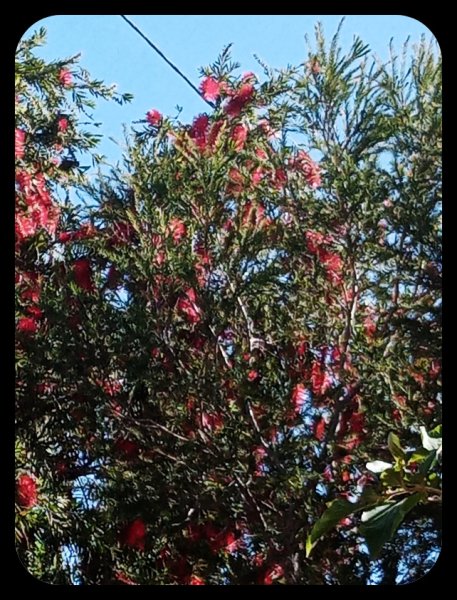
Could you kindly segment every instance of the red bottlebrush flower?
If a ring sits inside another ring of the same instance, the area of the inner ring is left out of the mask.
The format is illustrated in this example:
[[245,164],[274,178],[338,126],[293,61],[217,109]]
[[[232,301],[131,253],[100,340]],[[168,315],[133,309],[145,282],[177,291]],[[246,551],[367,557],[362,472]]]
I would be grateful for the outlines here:
[[352,433],[361,433],[364,431],[365,421],[365,417],[363,413],[353,413],[350,418],[349,420],[349,424],[350,430]]
[[328,241],[329,241],[322,233],[314,231],[307,231],[305,234],[306,242],[306,246],[309,252],[313,254],[318,254],[320,251],[322,245]]
[[224,550],[229,553],[233,553],[237,550],[240,545],[241,540],[236,538],[235,534],[231,531],[227,531],[225,535],[224,546]]
[[220,83],[212,77],[208,76],[201,82],[200,86],[200,90],[205,100],[211,101],[215,101],[219,98],[221,90]]
[[259,377],[259,373],[255,370],[250,370],[248,373],[247,377],[250,382],[252,382],[256,381]]
[[239,170],[235,168],[231,168],[229,171],[229,183],[227,186],[227,192],[230,193],[237,194],[241,193],[243,189],[243,185],[244,181],[243,176]]
[[243,225],[248,225],[259,226],[262,222],[264,218],[265,209],[262,204],[254,204],[249,201],[245,205],[242,216],[242,221]]
[[279,169],[275,169],[274,173],[273,182],[273,186],[277,189],[282,189],[285,185],[287,182],[287,175],[285,170],[280,168]]
[[235,150],[239,152],[243,150],[247,137],[248,133],[248,129],[244,124],[239,124],[234,127],[231,138],[235,143]]
[[324,479],[329,482],[333,482],[334,480],[333,472],[331,466],[329,465],[328,464],[324,470],[323,475],[323,477]]
[[399,407],[403,408],[406,407],[407,404],[407,400],[406,396],[398,394],[394,394],[393,399],[395,403],[399,405]]
[[266,571],[263,575],[260,583],[266,585],[270,585],[276,580],[280,578],[284,575],[284,570],[282,566],[278,564],[275,564]]
[[164,559],[164,564],[165,562],[169,572],[181,583],[186,584],[189,580],[191,573],[192,568],[185,556],[179,556],[174,560],[170,560],[165,554]]
[[252,72],[245,72],[242,77],[242,81],[246,83],[246,82],[251,83],[255,82],[257,79],[256,75]]
[[118,287],[120,280],[121,276],[120,274],[114,266],[115,265],[111,265],[108,271],[106,280],[106,284],[109,289],[115,289]]
[[58,237],[58,241],[61,243],[66,243],[77,240],[90,239],[96,235],[97,231],[92,223],[83,223],[79,229],[75,231],[65,232],[61,232]]
[[75,261],[73,265],[73,273],[76,284],[82,289],[88,292],[94,292],[94,285],[92,279],[92,272],[90,263],[89,259],[85,258],[80,258]]
[[[15,178],[20,190],[23,191],[29,190],[32,184],[32,174],[26,171],[18,171]],[[19,131],[21,130],[17,130],[15,131]]]
[[146,535],[147,532],[145,522],[140,518],[138,518],[133,521],[127,524],[123,529],[120,535],[120,540],[122,544],[140,550],[144,551],[145,547]]
[[163,250],[159,250],[156,254],[154,259],[154,263],[158,266],[160,267],[166,260],[167,256],[165,251]]
[[224,109],[227,114],[232,117],[236,117],[240,115],[241,112],[248,102],[251,100],[254,93],[254,86],[250,83],[244,83],[238,91],[236,91],[225,107]]
[[68,119],[64,117],[62,117],[58,119],[58,131],[62,133],[64,133],[67,131],[69,123]]
[[325,419],[321,417],[314,425],[314,435],[317,440],[321,441],[324,439],[325,435],[326,423]]
[[296,348],[296,354],[301,360],[305,356],[308,350],[308,343],[304,340],[300,342]]
[[234,552],[239,544],[234,533],[227,528],[220,530],[211,522],[207,522],[202,527],[202,537],[206,539],[212,552],[215,554],[222,550],[229,552]]
[[35,318],[31,317],[23,317],[18,320],[17,326],[17,330],[22,333],[31,334],[35,334],[38,328],[37,322],[36,322]]
[[174,218],[169,221],[168,230],[174,240],[175,244],[179,243],[187,234],[187,229],[185,224],[178,218]]
[[122,384],[120,381],[104,380],[106,381],[101,380],[97,380],[97,382],[106,394],[112,397],[116,396],[118,394],[122,391]]
[[73,239],[73,232],[61,232],[60,234],[59,232],[58,240],[59,242],[64,244],[67,243]]
[[206,138],[209,122],[209,117],[205,114],[201,114],[194,119],[192,126],[189,132],[190,139],[193,139],[198,148],[202,151],[206,148],[207,139]]
[[158,234],[153,234],[151,237],[151,242],[154,247],[159,248],[162,246],[163,240],[162,236]]
[[194,120],[192,124],[191,131],[191,136],[196,138],[201,137],[205,137],[209,123],[209,119],[208,115],[204,114],[199,114]]
[[296,169],[300,170],[304,175],[307,182],[312,188],[316,188],[321,185],[320,168],[318,164],[314,162],[312,158],[304,151],[302,150],[298,152],[297,157],[291,162],[291,166]]
[[43,312],[38,306],[33,305],[26,308],[27,312],[27,313],[33,317],[31,318],[38,319],[42,318],[44,313]]
[[207,147],[214,149],[215,146],[219,139],[219,135],[222,127],[225,121],[219,120],[212,125],[207,135]]
[[72,74],[69,70],[65,69],[61,69],[59,73],[59,82],[62,86],[66,87],[70,87],[72,84],[73,78]]
[[216,431],[220,430],[223,426],[223,418],[220,414],[203,412],[201,416],[201,421],[202,427],[211,431]]
[[131,241],[134,236],[134,230],[131,224],[127,222],[123,221],[118,221],[113,224],[112,229],[111,243],[114,245],[126,245]]
[[314,361],[311,371],[311,381],[313,394],[318,395],[324,395],[328,390],[331,386],[331,380],[329,374],[323,370],[322,364],[318,361]]
[[146,113],[146,119],[148,123],[152,126],[159,126],[162,120],[162,115],[159,111],[155,109],[152,109]]
[[253,186],[257,186],[262,180],[264,176],[264,172],[263,168],[260,166],[256,168],[255,168],[251,175],[251,181]]
[[328,278],[333,284],[338,284],[342,282],[342,277],[343,261],[339,255],[320,249],[318,256],[323,264]]
[[256,148],[255,151],[256,157],[260,160],[266,160],[268,157],[267,153],[262,149],[260,148]]
[[345,468],[341,473],[341,480],[345,483],[347,483],[351,478],[351,474]]
[[137,585],[137,584],[123,573],[119,572],[118,571],[115,575],[116,580],[127,585]]
[[39,302],[40,296],[40,283],[38,279],[38,274],[34,272],[24,272],[19,275],[17,282],[20,285],[24,285],[25,287],[24,291],[20,294],[22,301],[29,301],[35,304]]
[[37,495],[37,485],[35,479],[29,475],[24,474],[19,477],[17,482],[16,493],[17,501],[20,507],[26,509],[31,508],[36,505],[38,500]]
[[196,323],[200,321],[201,317],[201,312],[199,308],[196,304],[196,296],[194,288],[190,288],[185,292],[185,296],[181,296],[178,300],[177,305],[177,309],[186,316],[190,323]]
[[392,416],[395,421],[400,422],[402,418],[402,415],[399,409],[395,408],[392,412]]
[[251,561],[252,564],[257,567],[261,567],[265,562],[265,556],[261,554],[255,554]]
[[254,88],[252,84],[250,83],[244,83],[239,90],[235,93],[234,98],[238,98],[239,99],[245,103],[249,101],[252,97],[254,93]]
[[26,134],[24,130],[17,128],[15,130],[15,158],[20,159],[24,158],[25,150],[25,142]]
[[201,577],[194,575],[192,575],[189,580],[189,585],[206,585],[205,581]]
[[306,387],[302,384],[297,384],[294,388],[292,392],[292,402],[294,406],[295,413],[300,413],[302,407],[306,401]]
[[124,438],[124,439],[117,439],[114,445],[115,450],[121,454],[127,459],[134,459],[138,457],[139,451],[139,447],[137,443],[133,441]]

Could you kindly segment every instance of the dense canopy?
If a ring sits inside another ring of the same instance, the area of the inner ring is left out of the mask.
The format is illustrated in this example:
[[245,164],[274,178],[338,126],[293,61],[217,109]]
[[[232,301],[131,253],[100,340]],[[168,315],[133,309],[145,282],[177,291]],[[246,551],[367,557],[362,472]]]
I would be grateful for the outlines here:
[[46,63],[33,53],[44,40],[44,30],[21,42],[17,52],[16,85],[16,513],[18,554],[29,573],[46,582],[79,584],[353,584],[410,582],[427,572],[437,559],[440,544],[441,492],[441,65],[437,47],[427,41],[382,65],[359,38],[344,52],[336,36],[327,44],[319,27],[304,64],[277,71],[259,64],[259,73],[240,73],[227,48],[201,75],[200,93],[214,105],[187,125],[152,108],[128,134],[124,165],[88,177],[81,162],[100,162],[90,112],[94,98],[129,101],[79,68],[77,57]]

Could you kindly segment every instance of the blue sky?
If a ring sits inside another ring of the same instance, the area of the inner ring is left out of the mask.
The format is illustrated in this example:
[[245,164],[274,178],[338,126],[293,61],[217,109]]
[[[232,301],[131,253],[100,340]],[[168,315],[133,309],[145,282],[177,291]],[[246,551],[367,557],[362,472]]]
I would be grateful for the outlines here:
[[[100,102],[94,114],[95,119],[103,123],[102,131],[106,137],[98,150],[114,160],[120,157],[120,151],[108,137],[123,141],[122,125],[143,118],[148,109],[155,108],[170,116],[176,115],[176,105],[183,107],[181,119],[191,121],[193,117],[209,108],[181,78],[117,15],[65,15],[49,17],[38,22],[30,28],[29,32],[43,25],[48,30],[48,44],[38,52],[45,59],[55,59],[81,53],[81,65],[107,84],[116,83],[120,92],[134,93],[134,102],[122,107],[112,103]],[[234,60],[241,63],[241,72],[248,71],[260,72],[261,68],[254,58],[254,54],[274,68],[302,62],[308,53],[303,35],[308,34],[312,40],[315,23],[322,21],[327,39],[334,34],[342,15],[180,15],[127,15],[165,54],[176,65],[198,86],[200,67],[211,64],[226,44],[233,42],[232,52]],[[425,25],[412,18],[398,15],[366,16],[347,16],[341,35],[342,47],[347,47],[357,33],[381,59],[387,59],[389,39],[393,37],[397,49],[409,35],[412,42],[417,42],[424,33],[429,39],[432,34]]]

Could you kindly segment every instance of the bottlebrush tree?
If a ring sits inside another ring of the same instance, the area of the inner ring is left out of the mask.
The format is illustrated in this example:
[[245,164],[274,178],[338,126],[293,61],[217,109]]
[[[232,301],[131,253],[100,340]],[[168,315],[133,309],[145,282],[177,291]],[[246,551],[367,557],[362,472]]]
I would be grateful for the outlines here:
[[[186,125],[151,108],[142,127],[129,137],[124,169],[101,177],[89,187],[92,204],[45,229],[42,247],[33,232],[33,258],[43,274],[27,287],[38,289],[40,315],[28,312],[20,285],[18,331],[18,527],[21,553],[30,571],[47,580],[96,584],[331,584],[408,581],[429,570],[439,548],[441,484],[440,299],[440,60],[435,50],[422,42],[406,65],[375,63],[358,37],[346,54],[339,49],[337,35],[328,46],[319,27],[307,61],[297,68],[236,76],[227,50],[202,74],[201,93],[214,107]],[[16,150],[20,168],[26,158],[29,128],[19,126]]]

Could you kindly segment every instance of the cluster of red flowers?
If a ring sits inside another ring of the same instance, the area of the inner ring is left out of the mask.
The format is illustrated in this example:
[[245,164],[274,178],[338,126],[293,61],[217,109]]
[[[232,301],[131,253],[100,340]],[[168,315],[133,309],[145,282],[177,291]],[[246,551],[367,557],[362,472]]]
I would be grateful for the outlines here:
[[18,245],[25,239],[35,235],[40,228],[43,229],[52,235],[55,234],[60,214],[59,208],[52,201],[49,192],[46,187],[46,181],[44,175],[40,173],[31,174],[25,171],[19,171],[16,176],[16,180],[18,187],[18,193],[15,220],[16,238]]
[[57,124],[58,126],[58,130],[60,133],[64,133],[67,131],[69,124],[69,122],[67,118],[65,117],[60,117]]
[[209,76],[204,78],[200,85],[200,90],[205,100],[212,101],[216,101],[219,99],[221,92],[221,83]]
[[141,518],[138,518],[125,525],[120,534],[120,542],[124,545],[139,550],[144,551],[145,547],[147,531],[146,525]]
[[23,474],[18,478],[16,490],[16,495],[17,501],[20,507],[26,509],[31,508],[36,505],[38,500],[38,496],[36,480],[29,475]]
[[66,243],[75,241],[79,241],[92,238],[96,235],[97,231],[92,223],[84,223],[75,231],[63,231],[59,233],[58,237],[58,241],[62,243]]
[[242,111],[245,107],[253,98],[255,90],[253,84],[246,82],[238,89],[229,93],[231,97],[225,106],[224,110],[226,114],[232,117],[236,117],[240,115]]
[[217,121],[210,126],[210,121],[208,115],[202,114],[195,118],[189,131],[189,137],[201,152],[212,152],[218,139],[223,123],[221,120]]
[[311,377],[311,383],[313,394],[317,396],[323,396],[331,388],[332,384],[330,375],[324,365],[322,360],[315,360],[312,365],[310,379]]
[[59,79],[59,83],[64,87],[69,87],[72,85],[73,79],[72,73],[67,69],[64,68],[60,70],[58,78]]
[[[365,414],[360,409],[360,401],[358,395],[355,395],[355,397],[347,408],[341,413],[337,429],[337,441],[348,450],[351,450],[359,446],[365,437],[366,433],[365,426]],[[350,393],[350,388],[346,390]]]
[[160,125],[162,121],[162,115],[159,111],[155,109],[152,109],[146,113],[146,119],[151,126],[155,126],[156,127]]
[[178,244],[182,239],[186,237],[187,231],[186,225],[178,218],[172,218],[168,225],[168,232],[172,237],[175,244]]
[[242,124],[239,124],[234,127],[231,137],[235,144],[235,148],[238,152],[242,151],[245,145],[247,139],[248,133],[248,129],[246,125]]
[[223,93],[228,99],[224,107],[224,111],[228,116],[233,117],[239,116],[244,108],[253,98],[255,91],[254,84],[255,76],[251,73],[246,73],[243,77],[243,82],[239,88],[232,89],[224,82],[218,81],[210,76],[205,77],[201,82],[200,89],[204,98],[209,101],[217,101]]
[[320,168],[318,164],[313,161],[309,155],[309,154],[302,150],[301,149],[291,163],[291,166],[296,169],[301,171],[304,175],[308,183],[312,188],[318,188],[321,184]]
[[24,158],[25,152],[25,142],[26,134],[24,130],[17,128],[15,130],[15,158],[20,159]]
[[299,414],[306,401],[307,393],[305,386],[302,384],[297,384],[294,388],[292,392],[292,401],[294,408],[295,414]]
[[203,428],[208,430],[218,432],[223,426],[223,415],[216,413],[211,413],[203,412],[201,415],[201,424]]
[[188,527],[188,534],[190,541],[197,542],[203,541],[207,543],[212,553],[216,554],[221,551],[232,553],[236,551],[241,542],[241,538],[237,538],[236,534],[228,527],[221,529],[215,526],[213,522],[207,521],[208,522],[197,524],[190,524]]
[[326,426],[327,425],[326,420],[324,417],[320,417],[314,424],[314,436],[320,441],[321,441],[325,438],[325,434]]
[[22,301],[27,305],[24,311],[29,315],[19,318],[17,325],[17,331],[27,334],[35,334],[38,328],[38,322],[44,315],[38,304],[40,297],[40,286],[38,274],[33,272],[22,272],[16,274],[16,283],[19,289],[19,294]]
[[74,279],[76,283],[81,289],[90,293],[94,291],[94,284],[92,278],[92,270],[90,262],[88,258],[83,257],[74,261],[73,266],[73,273]]
[[198,242],[195,246],[194,250],[197,257],[195,264],[195,270],[199,286],[202,288],[206,285],[212,261],[211,254],[207,251],[202,242]]
[[179,298],[177,302],[177,307],[178,311],[184,315],[188,321],[190,323],[194,324],[199,322],[201,318],[201,312],[200,308],[196,305],[196,294],[194,288],[190,288],[185,291],[184,295]]
[[117,452],[121,454],[122,457],[128,460],[132,460],[138,457],[139,453],[139,445],[134,441],[124,438],[120,438],[115,441],[114,447]]
[[307,249],[318,258],[319,262],[324,266],[329,281],[335,285],[341,284],[342,280],[343,260],[338,254],[329,250],[328,247],[333,241],[331,237],[322,234],[314,231],[308,231],[306,234],[306,239]]

